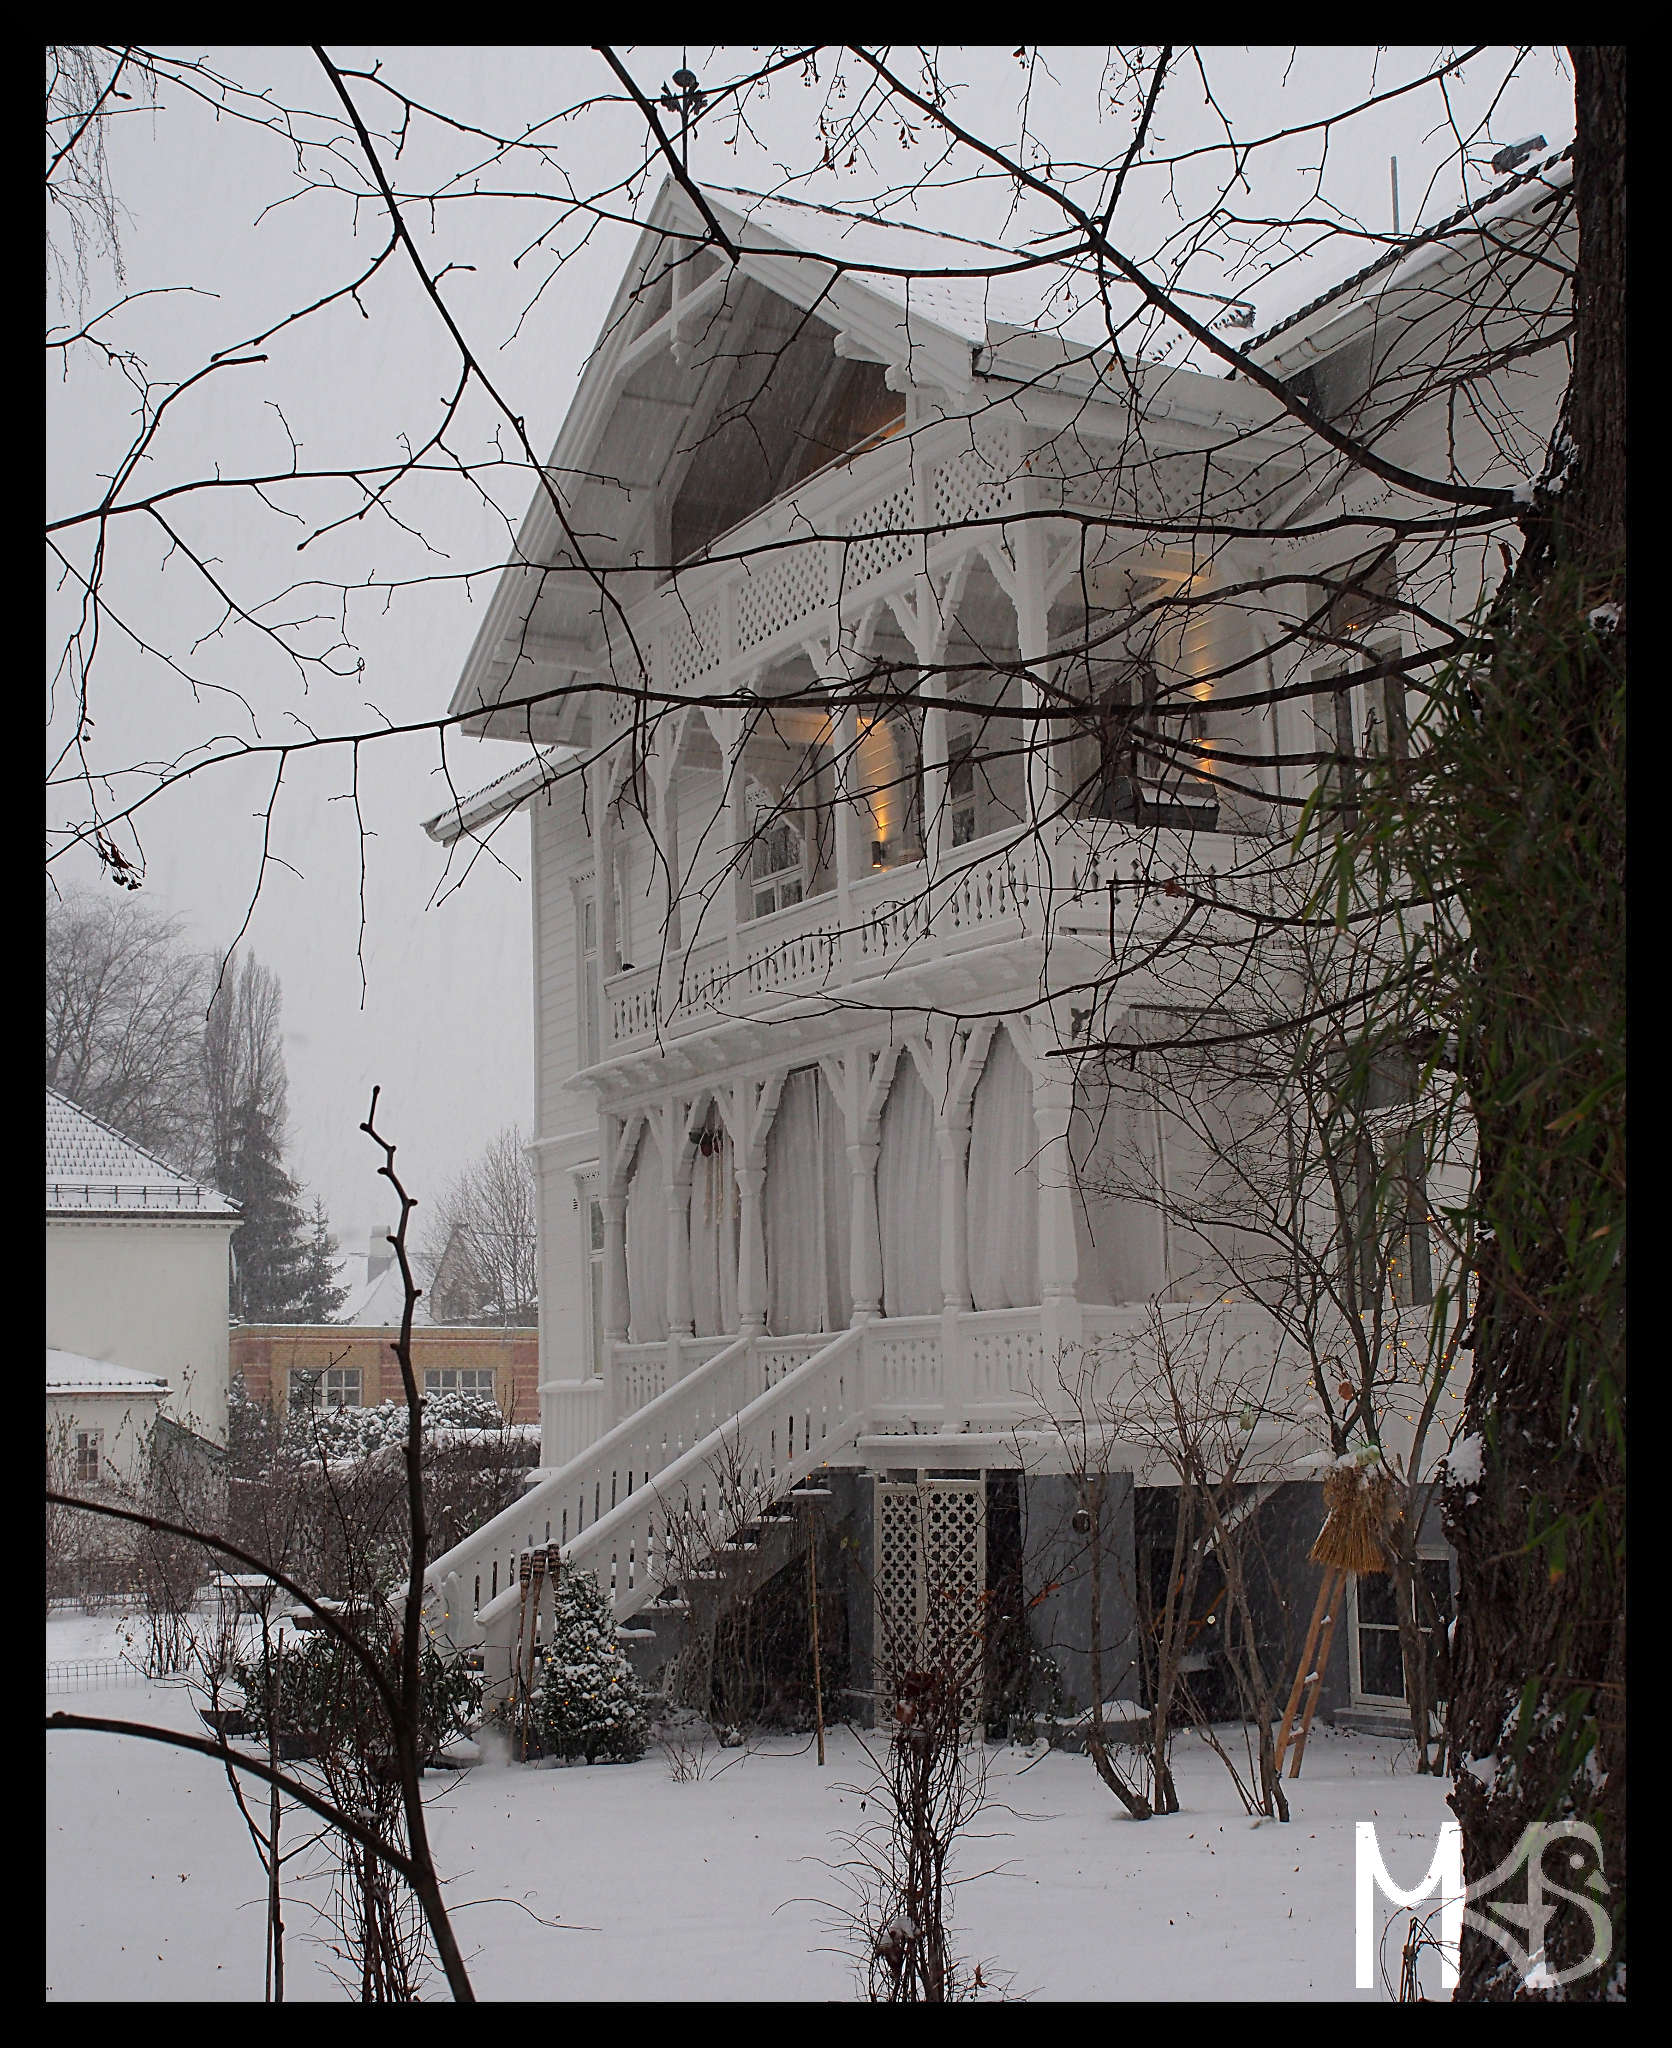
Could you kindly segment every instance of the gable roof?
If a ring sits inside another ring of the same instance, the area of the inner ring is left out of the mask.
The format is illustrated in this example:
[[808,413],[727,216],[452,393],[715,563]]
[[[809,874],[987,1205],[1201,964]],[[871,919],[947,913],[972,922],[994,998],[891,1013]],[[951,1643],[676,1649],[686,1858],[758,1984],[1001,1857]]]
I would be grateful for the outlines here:
[[[404,1313],[405,1291],[398,1263],[391,1263],[347,1299],[333,1319],[334,1323],[345,1326],[376,1328],[399,1328]],[[434,1327],[428,1306],[428,1292],[425,1288],[415,1304],[413,1322],[415,1328]]]
[[[969,394],[1019,334],[1037,343],[1021,374],[1027,389],[1051,387],[1067,376],[1082,402],[1087,355],[1107,356],[1107,309],[1087,274],[1051,257],[787,200],[705,187],[704,199],[738,255],[734,265],[714,255],[710,231],[689,195],[670,178],[657,196],[602,324],[553,449],[450,700],[450,715],[472,721],[466,729],[536,743],[574,736],[562,707],[614,672],[618,652],[637,681],[637,652],[623,628],[626,613],[651,587],[648,512],[672,465],[710,369],[740,359],[732,330],[753,290],[833,329],[836,355],[886,365],[890,384]],[[1186,385],[1199,385],[1207,421],[1246,411],[1256,395],[1227,399],[1225,381],[1168,366],[1154,368],[1180,406]],[[684,289],[679,308],[661,302],[676,277]],[[1130,310],[1116,291],[1116,318]]]
[[49,1087],[46,1091],[46,1208],[48,1213],[134,1211],[191,1212],[237,1218],[237,1207],[213,1188],[177,1171]]

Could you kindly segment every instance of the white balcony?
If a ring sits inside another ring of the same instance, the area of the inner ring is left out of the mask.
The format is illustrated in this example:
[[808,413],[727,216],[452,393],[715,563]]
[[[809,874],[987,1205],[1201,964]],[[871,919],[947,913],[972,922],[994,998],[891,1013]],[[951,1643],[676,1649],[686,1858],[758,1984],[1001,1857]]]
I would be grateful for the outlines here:
[[[1258,846],[1246,837],[1063,819],[1028,833],[1008,830],[956,849],[937,870],[921,860],[866,876],[849,890],[834,889],[696,943],[609,979],[605,985],[601,1064],[652,1045],[715,1031],[729,1022],[783,1012],[784,1005],[838,995],[861,1002],[873,985],[880,1005],[931,995],[912,986],[937,965],[1000,947],[1010,947],[1012,969],[1036,972],[1050,939],[1070,980],[1088,965],[1078,947],[1107,961],[1111,948],[1155,920],[1176,914],[1178,890],[1220,909],[1207,912],[1234,930],[1238,907],[1269,909],[1271,898],[1257,868]],[[1031,940],[1038,955],[1018,949]]]

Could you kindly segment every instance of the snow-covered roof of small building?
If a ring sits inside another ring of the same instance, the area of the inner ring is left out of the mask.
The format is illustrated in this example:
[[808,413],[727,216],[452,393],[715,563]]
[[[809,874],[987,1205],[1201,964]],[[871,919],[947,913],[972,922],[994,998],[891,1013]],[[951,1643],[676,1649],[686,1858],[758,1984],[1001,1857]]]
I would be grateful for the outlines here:
[[237,1207],[215,1189],[177,1171],[49,1087],[46,1092],[46,1208],[48,1212],[183,1211],[236,1218]]
[[46,1352],[46,1393],[51,1394],[104,1394],[134,1397],[165,1396],[169,1390],[167,1381],[134,1369],[65,1351],[48,1348]]

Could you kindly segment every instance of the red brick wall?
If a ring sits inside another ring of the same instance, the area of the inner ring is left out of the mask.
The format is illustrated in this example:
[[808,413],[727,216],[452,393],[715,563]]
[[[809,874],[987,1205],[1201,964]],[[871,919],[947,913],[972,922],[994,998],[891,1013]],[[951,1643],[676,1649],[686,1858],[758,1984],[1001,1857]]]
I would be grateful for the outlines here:
[[[357,1368],[361,1375],[361,1399],[367,1407],[401,1398],[400,1372],[393,1350],[394,1330],[345,1326],[266,1325],[233,1327],[230,1339],[230,1371],[242,1377],[247,1395],[282,1409],[288,1405],[291,1372]],[[432,1328],[412,1331],[413,1364],[421,1385],[426,1368],[492,1369],[500,1406],[512,1422],[538,1424],[538,1337],[535,1329]]]

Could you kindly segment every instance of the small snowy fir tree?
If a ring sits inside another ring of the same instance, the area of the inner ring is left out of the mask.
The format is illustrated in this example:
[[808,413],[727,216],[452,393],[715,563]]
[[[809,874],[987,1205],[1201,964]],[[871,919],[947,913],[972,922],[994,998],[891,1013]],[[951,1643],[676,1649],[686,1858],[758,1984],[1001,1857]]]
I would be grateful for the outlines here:
[[538,1719],[547,1753],[562,1759],[613,1762],[631,1761],[643,1755],[649,1741],[643,1690],[617,1640],[611,1606],[592,1573],[563,1569],[557,1585],[555,1639],[546,1660]]

